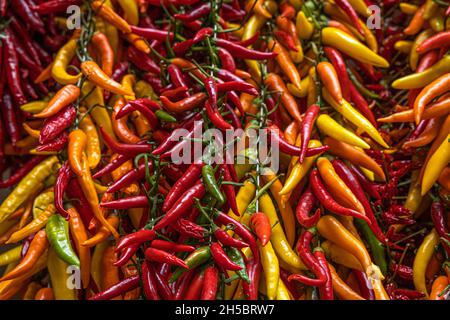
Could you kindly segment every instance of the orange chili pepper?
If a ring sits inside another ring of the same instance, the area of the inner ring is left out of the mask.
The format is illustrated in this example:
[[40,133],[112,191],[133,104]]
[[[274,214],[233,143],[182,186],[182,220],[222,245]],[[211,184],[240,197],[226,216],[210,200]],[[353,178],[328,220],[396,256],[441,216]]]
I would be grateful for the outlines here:
[[[129,160],[123,164],[118,168],[111,172],[111,175],[114,181],[116,181],[122,177],[124,175],[132,170],[133,170],[133,164],[131,160]],[[123,189],[124,193],[125,193],[129,195],[136,195],[138,194],[140,189],[139,188],[137,184],[133,182],[130,185]],[[117,155],[113,155],[112,160],[114,160],[115,159]]]
[[134,132],[128,127],[127,123],[128,119],[128,115],[125,116],[119,119],[116,119],[116,114],[123,108],[125,104],[125,98],[121,98],[116,101],[114,107],[114,111],[112,114],[112,124],[114,131],[117,136],[122,142],[130,144],[134,144],[141,140],[140,138],[134,134]]
[[448,73],[435,80],[424,88],[422,90],[417,97],[414,103],[414,113],[416,125],[422,120],[422,116],[425,110],[425,106],[429,103],[435,98],[443,94],[449,90],[450,86],[450,73]]
[[53,291],[51,288],[42,288],[38,290],[34,298],[34,300],[54,300],[54,296]]
[[432,142],[438,134],[441,128],[444,119],[440,118],[433,118],[431,119],[430,119],[425,128],[423,132],[415,139],[407,142],[403,144],[402,148],[417,148],[422,147]]
[[[108,246],[104,251],[101,263],[102,275],[101,284],[102,290],[105,290],[116,284],[120,281],[119,276],[119,268],[115,267],[114,263],[117,259],[117,255],[116,255],[114,246]],[[113,300],[122,300],[121,295],[112,299]]]
[[439,296],[447,287],[450,283],[448,277],[446,276],[439,276],[434,280],[429,298],[429,300],[443,300],[445,296]]
[[[128,277],[134,276],[138,274],[138,272],[136,268],[132,263],[129,263],[124,265],[120,268],[125,278],[130,278]],[[140,288],[136,288],[126,293],[125,294],[123,298],[125,300],[137,300],[140,296],[140,292],[141,292]]]
[[343,99],[342,92],[340,84],[337,73],[334,67],[331,63],[327,62],[320,62],[317,66],[317,70],[318,74],[324,85],[334,99],[341,105]]
[[439,177],[438,180],[439,184],[448,191],[450,191],[450,167],[446,167],[442,172]]
[[69,136],[68,151],[68,158],[70,166],[72,170],[77,176],[81,176],[83,172],[82,163],[82,155],[86,146],[87,140],[86,134],[82,130],[78,129],[70,132]]
[[34,114],[34,117],[39,118],[47,118],[54,115],[66,106],[76,101],[80,94],[80,89],[76,86],[72,84],[68,84],[61,88],[53,97],[49,102],[46,108],[42,111],[40,113]]
[[298,122],[292,121],[286,128],[284,131],[284,137],[286,141],[293,145],[294,145],[297,139],[298,134],[299,130],[299,127],[297,123]]
[[197,93],[192,95],[179,101],[175,102],[170,101],[168,98],[164,96],[160,96],[160,100],[163,105],[168,111],[176,113],[180,113],[191,110],[197,107],[206,100],[207,96],[204,92],[199,92]]
[[414,35],[418,33],[422,28],[425,22],[424,16],[425,8],[425,4],[424,4],[416,11],[408,26],[407,27],[403,32],[407,35]]
[[382,169],[375,160],[374,160],[363,151],[357,148],[346,143],[342,142],[330,137],[326,137],[324,140],[324,144],[329,146],[329,152],[338,157],[345,159],[349,161],[355,165],[361,166],[373,172],[380,178],[384,181],[386,180],[386,176]]
[[129,90],[124,87],[119,83],[108,77],[108,75],[100,68],[96,62],[92,61],[86,61],[81,63],[81,69],[83,73],[91,82],[104,89],[120,95],[133,95],[133,92]]
[[173,58],[172,60],[171,58],[171,63],[179,67],[180,68],[185,69],[182,71],[187,71],[192,73],[195,76],[202,81],[205,81],[207,77],[198,67],[191,62],[185,59],[181,58]]
[[91,6],[94,10],[96,14],[103,18],[106,21],[121,31],[125,33],[131,33],[131,28],[129,24],[122,18],[116,13],[113,10],[113,9],[105,5],[103,1],[92,1]]
[[264,0],[256,0],[251,1],[247,1],[246,5],[245,6],[245,11],[249,14],[252,10],[257,14],[268,19],[269,19],[273,16],[272,15],[264,6]]
[[107,76],[111,77],[113,72],[114,60],[114,52],[111,46],[107,37],[101,32],[96,32],[92,37],[92,42],[94,45],[101,58],[101,66],[103,70]]
[[278,42],[274,40],[269,40],[268,47],[272,49],[273,52],[277,53],[276,60],[278,64],[284,73],[294,85],[296,87],[301,91],[301,78],[299,73],[296,67],[291,59],[287,50]]
[[[105,241],[111,234],[111,233],[106,227],[102,226],[101,226],[98,232],[92,237],[80,244],[83,246],[88,247],[92,247],[96,245],[101,242]],[[112,214],[112,215],[108,216],[107,221],[109,225],[116,229],[117,228],[119,224],[119,220],[118,216]]]
[[43,82],[52,78],[52,71],[53,63],[50,63],[45,69],[41,71],[41,72],[36,78],[33,82],[36,84]]
[[67,211],[70,217],[69,222],[69,229],[77,251],[80,262],[81,281],[84,289],[89,286],[90,278],[90,271],[91,257],[89,248],[82,246],[82,243],[86,241],[88,237],[86,229],[80,216],[74,207],[67,208]]
[[125,39],[130,43],[137,49],[142,52],[148,54],[151,52],[151,49],[145,40],[141,37],[135,34],[131,33],[124,35]]
[[345,25],[338,21],[334,20],[329,20],[328,22],[328,26],[330,27],[334,27],[340,29],[346,33],[352,36],[354,36],[354,35]]
[[13,279],[21,276],[27,273],[32,270],[38,260],[44,253],[48,247],[47,236],[45,230],[40,230],[34,237],[30,244],[26,254],[18,265],[12,270],[1,278],[0,281],[4,281]]
[[269,73],[266,79],[266,83],[270,89],[276,92],[281,95],[281,102],[284,107],[295,120],[300,124],[302,121],[302,117],[300,113],[299,108],[295,99],[288,91],[286,86],[284,82],[279,75],[273,73]]
[[366,300],[362,297],[350,287],[340,278],[333,265],[329,264],[328,265],[330,271],[332,279],[333,289],[338,297],[339,299],[346,300]]
[[323,179],[330,192],[334,197],[340,204],[353,209],[363,214],[365,213],[364,207],[345,183],[338,175],[335,171],[332,164],[328,159],[324,157],[320,157],[316,162],[321,176]]
[[[436,102],[429,107],[425,109],[422,115],[422,120],[427,120],[436,117],[441,117],[450,113],[450,97],[441,101]],[[414,109],[409,109],[407,110],[395,113],[387,117],[378,119],[377,121],[385,123],[400,122],[414,122]]]

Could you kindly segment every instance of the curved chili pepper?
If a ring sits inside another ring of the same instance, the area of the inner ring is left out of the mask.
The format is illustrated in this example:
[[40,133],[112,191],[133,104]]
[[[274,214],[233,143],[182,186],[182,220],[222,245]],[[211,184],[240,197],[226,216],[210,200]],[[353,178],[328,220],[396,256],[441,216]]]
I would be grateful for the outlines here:
[[54,115],[50,117],[45,119],[42,129],[40,131],[39,141],[42,145],[49,142],[57,137],[74,122],[77,112],[75,108],[71,104]]
[[236,65],[233,57],[229,51],[223,48],[218,48],[217,52],[223,69],[233,73],[236,71]]
[[112,151],[119,154],[120,155],[126,154],[137,155],[135,154],[150,152],[151,150],[151,146],[147,144],[126,144],[120,143],[114,140],[106,131],[103,127],[100,127],[100,131],[103,138],[105,142]]
[[194,94],[183,99],[179,101],[175,102],[170,101],[167,97],[163,96],[160,96],[160,100],[163,105],[169,112],[180,113],[186,111],[191,110],[197,107],[206,100],[206,96],[204,92],[200,92],[195,94]]
[[325,300],[334,300],[333,288],[332,283],[332,276],[324,253],[322,248],[319,247],[314,249],[314,253],[313,254],[314,256],[317,260],[319,265],[322,269],[326,278],[324,285],[319,288],[320,294],[322,299]]
[[23,0],[12,0],[11,3],[11,8],[25,21],[35,30],[39,33],[41,34],[45,34],[45,28],[44,23],[36,12],[33,11],[27,1]]
[[127,52],[127,56],[130,61],[140,69],[154,74],[159,75],[161,72],[160,68],[148,55],[134,47],[135,46],[129,46]]
[[89,226],[90,222],[94,218],[94,214],[77,180],[78,179],[72,179],[69,183],[68,188],[65,189],[69,198],[74,199],[72,203],[75,208],[80,215],[85,226]]
[[110,300],[113,298],[123,294],[129,291],[139,287],[140,281],[140,275],[134,275],[125,279],[103,291],[89,298],[89,300]]
[[416,49],[417,53],[422,54],[428,51],[440,48],[443,46],[448,46],[448,45],[450,41],[450,31],[443,31],[427,39],[421,43],[419,45]]
[[320,218],[321,212],[320,208],[317,209],[313,215],[309,215],[314,206],[317,201],[311,188],[309,184],[306,190],[305,190],[300,198],[296,208],[296,214],[297,220],[300,224],[306,228],[310,228],[316,224]]
[[240,45],[227,40],[221,39],[216,39],[215,41],[219,47],[222,47],[227,50],[237,58],[247,59],[262,60],[269,59],[273,58],[277,56],[277,54],[273,52],[262,52],[247,48]]
[[151,261],[153,261],[161,263],[166,263],[172,265],[178,266],[184,268],[189,269],[185,262],[177,257],[162,250],[157,249],[152,247],[150,247],[145,250],[145,256],[146,260]]
[[369,300],[375,300],[375,296],[373,291],[371,287],[373,287],[372,286],[367,276],[364,272],[359,270],[353,269],[352,272],[355,276],[358,282],[360,291],[362,296],[366,299]]
[[248,247],[248,244],[238,239],[236,239],[232,237],[224,230],[216,227],[214,231],[214,235],[223,245],[237,248],[241,248]]
[[211,4],[209,3],[204,3],[188,12],[183,14],[181,13],[174,14],[174,18],[178,20],[180,20],[184,22],[192,22],[207,15],[208,15],[211,10]]
[[156,234],[154,230],[147,229],[143,228],[133,233],[127,235],[120,239],[116,247],[115,251],[120,251],[129,246],[137,244],[139,245],[145,242],[151,241],[156,238]]
[[314,123],[318,115],[320,110],[319,106],[314,104],[309,107],[306,112],[303,120],[301,124],[301,140],[302,138],[301,147],[301,152],[299,156],[299,162],[302,164],[307,152],[307,147],[309,143],[310,138]]
[[61,215],[67,219],[69,218],[69,212],[64,208],[63,201],[64,193],[69,184],[70,179],[72,175],[72,172],[68,161],[66,161],[61,167],[58,171],[58,175],[55,183],[54,190],[54,199],[56,209]]
[[243,289],[249,300],[257,300],[258,296],[258,291],[260,276],[262,268],[261,264],[258,259],[252,258],[247,260],[246,264],[246,268],[249,280],[249,282],[243,281]]
[[149,205],[148,198],[145,196],[134,196],[132,197],[122,198],[122,199],[106,202],[101,202],[100,205],[101,207],[110,209],[123,210],[131,208],[135,208],[148,207]]
[[226,270],[230,270],[235,271],[240,270],[243,268],[242,267],[232,261],[227,255],[221,245],[216,242],[214,242],[210,244],[210,246],[211,254],[214,260],[217,264],[218,266],[222,267]]
[[334,213],[346,216],[352,216],[361,219],[365,221],[370,225],[371,223],[368,217],[354,210],[347,208],[343,207],[336,202],[331,196],[326,189],[321,180],[317,169],[313,169],[310,174],[310,181],[312,190],[317,198],[324,207]]
[[191,252],[195,250],[195,247],[188,245],[180,244],[163,240],[162,240],[157,239],[152,241],[151,246],[152,247],[161,250],[175,252]]
[[158,293],[158,290],[156,285],[156,281],[153,274],[149,269],[148,264],[145,260],[141,266],[141,275],[144,293],[146,298],[149,300],[159,300],[161,299]]

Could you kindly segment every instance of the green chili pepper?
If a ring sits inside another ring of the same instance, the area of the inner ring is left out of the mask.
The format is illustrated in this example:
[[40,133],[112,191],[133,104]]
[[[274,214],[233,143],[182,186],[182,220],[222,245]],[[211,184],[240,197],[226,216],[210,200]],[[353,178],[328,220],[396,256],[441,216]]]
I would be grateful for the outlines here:
[[214,170],[211,165],[205,165],[203,166],[202,171],[202,175],[205,185],[206,183],[206,188],[211,195],[219,202],[219,206],[222,206],[225,202],[225,198],[223,194],[221,192],[217,182],[215,178],[214,171]]
[[159,119],[166,122],[176,122],[177,120],[177,119],[165,111],[163,110],[157,110],[155,113],[155,114],[157,117]]
[[358,228],[361,232],[364,238],[367,242],[375,262],[378,266],[383,275],[387,274],[386,250],[383,245],[376,237],[366,222],[359,219],[354,219],[354,222]]
[[228,247],[230,248],[226,251],[230,259],[237,264],[242,267],[242,269],[234,272],[242,279],[248,283],[250,283],[250,280],[247,273],[245,263],[243,258],[242,255],[238,249],[233,247]]
[[[211,254],[209,246],[205,246],[197,249],[194,252],[190,253],[184,261],[190,269],[192,269],[199,266],[203,264],[209,260],[211,256]],[[183,273],[187,271],[186,269],[179,267],[173,273],[170,279],[169,278],[169,283],[175,282]]]
[[58,215],[53,215],[49,218],[46,226],[46,230],[47,236],[51,245],[59,257],[70,265],[80,266],[80,262],[76,254],[71,245],[69,235],[68,223],[62,216],[57,214]]
[[364,85],[360,83],[356,77],[352,72],[350,69],[347,69],[349,77],[357,89],[361,94],[367,98],[374,99],[380,99],[380,96],[364,87]]

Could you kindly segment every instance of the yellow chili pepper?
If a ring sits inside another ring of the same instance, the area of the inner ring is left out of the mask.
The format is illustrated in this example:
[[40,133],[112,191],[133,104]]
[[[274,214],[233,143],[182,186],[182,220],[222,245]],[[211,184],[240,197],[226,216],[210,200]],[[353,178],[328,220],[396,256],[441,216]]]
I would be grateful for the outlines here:
[[400,52],[405,54],[409,54],[413,45],[413,43],[412,41],[404,40],[400,40],[396,42],[394,46],[396,50]]
[[[293,191],[300,182],[306,175],[312,167],[319,155],[315,155],[317,156],[306,157],[302,164],[298,162],[295,164],[289,176],[286,180],[283,189],[278,193],[281,195],[286,195]],[[310,148],[323,146],[318,140],[310,140],[308,146]]]
[[321,242],[321,247],[325,250],[326,256],[336,263],[340,264],[348,268],[357,270],[364,271],[364,270],[357,258],[354,255],[340,247],[336,244],[328,240],[322,243]]
[[68,151],[68,158],[70,166],[72,170],[77,176],[81,176],[83,170],[81,161],[84,150],[86,146],[87,140],[86,134],[80,129],[77,129],[70,132],[69,136]]
[[70,39],[57,53],[54,59],[53,65],[51,70],[52,76],[57,82],[64,85],[71,84],[76,84],[81,77],[83,75],[80,73],[76,75],[71,75],[66,71],[69,64],[76,53],[77,43],[77,39]]
[[135,93],[137,98],[151,98],[152,100],[156,100],[160,97],[158,97],[149,83],[143,80],[138,80],[134,86],[134,91]]
[[353,38],[343,31],[339,29],[332,27],[327,27],[322,30],[322,41],[324,45],[328,45],[333,47],[339,50],[353,58],[359,61],[380,67],[385,68],[389,67],[389,63],[382,57],[378,55],[368,48]]
[[413,43],[413,45],[410,52],[409,59],[409,63],[410,67],[413,71],[416,70],[418,63],[419,59],[419,55],[416,50],[419,45],[434,34],[433,30],[429,29],[428,29],[418,34]]
[[370,146],[363,140],[354,133],[340,125],[332,118],[329,115],[323,114],[317,118],[316,123],[317,126],[322,133],[328,135],[333,138],[340,141],[365,149],[370,149]]
[[339,299],[344,300],[366,300],[362,297],[352,289],[340,278],[333,265],[329,264],[328,265],[331,274],[332,280],[333,289]]
[[260,211],[264,212],[269,219],[270,223],[272,227],[271,237],[271,241],[275,251],[280,259],[281,260],[295,268],[298,268],[302,270],[307,270],[306,266],[303,263],[299,257],[292,249],[287,240],[284,232],[277,215],[276,209],[269,195],[266,193],[259,198]]
[[27,112],[32,114],[36,114],[39,113],[47,107],[48,103],[48,101],[41,100],[39,101],[34,101],[21,105],[20,108],[22,111]]
[[19,241],[24,239],[30,235],[38,231],[43,228],[46,224],[50,216],[52,216],[56,211],[54,204],[49,204],[45,210],[38,216],[31,221],[31,222],[21,229],[13,233],[10,237],[6,243],[16,243]]
[[412,15],[418,10],[418,6],[416,5],[404,2],[403,2],[399,4],[399,7],[402,12],[408,15]]
[[263,247],[259,245],[259,249],[261,257],[261,262],[264,272],[266,287],[266,294],[269,300],[275,300],[277,296],[279,282],[280,278],[279,265],[278,259],[272,246],[272,244],[270,241]]
[[438,178],[441,173],[450,161],[450,134],[448,134],[446,139],[442,143],[430,158],[426,165],[421,184],[421,194],[424,195],[429,191]]
[[311,22],[309,20],[306,16],[303,11],[299,10],[297,14],[296,19],[296,27],[297,33],[300,38],[301,39],[305,40],[310,39],[314,31],[314,24]]
[[105,23],[105,31],[104,33],[108,40],[112,48],[114,53],[115,59],[117,59],[117,55],[119,51],[120,44],[119,33],[117,29],[112,25],[106,22]]
[[420,170],[414,170],[411,175],[411,180],[410,187],[408,193],[407,198],[404,204],[404,207],[408,209],[414,214],[417,210],[422,202],[423,196],[421,195],[421,191],[420,184],[418,180],[420,172]]
[[95,169],[99,163],[101,159],[101,153],[100,142],[97,130],[90,116],[85,113],[81,114],[82,119],[78,127],[85,133],[87,138],[86,145],[86,152],[88,160],[89,166],[91,169]]
[[439,9],[439,5],[433,0],[426,0],[425,5],[423,16],[423,17],[425,20],[429,20],[438,10]]
[[[243,35],[242,36],[242,40],[246,40],[254,36],[263,26],[267,20],[265,17],[255,14],[249,18],[244,27]],[[261,72],[259,68],[258,62],[254,60],[247,60],[249,59],[245,60],[245,61],[251,72],[255,75],[258,80],[261,76]]]
[[368,120],[358,111],[349,103],[344,99],[342,100],[342,104],[337,103],[326,88],[323,88],[323,96],[326,101],[337,111],[345,118],[350,122],[367,134],[374,140],[382,146],[386,148],[390,148],[389,147],[380,134],[377,129],[373,126],[369,120]]
[[133,100],[137,99],[136,98],[135,93],[134,95],[133,87],[136,82],[136,77],[132,74],[128,74],[124,76],[121,81],[122,86],[128,90],[128,91],[133,92],[133,95],[125,96],[124,97],[126,101]]
[[21,257],[22,245],[20,245],[0,254],[0,266],[4,266],[14,262],[20,260]]
[[429,24],[432,30],[436,32],[437,33],[444,31],[445,27],[444,16],[441,14],[437,13],[430,18],[432,19],[429,19]]
[[450,72],[450,55],[446,55],[438,62],[429,68],[419,73],[414,73],[396,80],[392,83],[392,87],[396,89],[409,89],[422,88],[429,84],[438,78],[445,74]]
[[276,300],[293,300],[292,294],[290,292],[282,280],[283,279],[279,279],[277,290]]
[[82,90],[83,97],[85,98],[84,102],[87,110],[90,111],[90,114],[98,126],[103,127],[106,132],[114,139],[117,139],[113,129],[111,119],[109,114],[105,107],[102,90],[87,80],[83,85]]
[[426,279],[425,275],[427,267],[433,255],[435,250],[435,246],[439,243],[439,235],[434,228],[424,239],[422,243],[418,249],[414,259],[413,268],[413,279],[414,285],[417,290],[422,292],[428,296],[428,293],[426,285]]
[[95,248],[92,256],[91,263],[91,275],[98,288],[101,290],[103,289],[101,285],[103,276],[102,273],[102,263],[103,255],[105,250],[109,245],[109,241],[105,241],[103,242],[98,244]]
[[[77,295],[76,285],[77,285],[76,281],[77,277],[70,273],[69,265],[58,257],[56,253],[53,249],[49,249],[47,266],[50,278],[51,285],[53,290],[54,296],[56,300],[78,300]],[[70,276],[73,280],[71,282]],[[73,269],[72,272],[76,272]]]
[[124,17],[127,22],[133,25],[137,25],[139,22],[139,13],[137,4],[135,0],[118,0],[117,2],[122,9],[124,13]]
[[248,180],[246,180],[236,196],[236,201],[237,205],[240,215],[240,217],[234,214],[232,210],[229,210],[228,215],[235,219],[239,221],[242,216],[246,210],[248,206],[253,199],[255,195],[256,189],[256,187],[252,181]]
[[112,233],[115,238],[118,238],[119,236],[116,230],[105,218],[100,209],[99,205],[99,201],[95,185],[92,178],[90,169],[88,164],[86,155],[83,152],[82,161],[82,175],[77,177],[82,190],[87,199],[90,206],[93,211],[95,218],[106,228]]
[[300,91],[297,87],[290,83],[287,84],[287,88],[290,93],[296,97],[301,98],[303,98],[307,96],[308,95],[309,87],[311,84],[311,78],[308,74],[308,76],[304,78],[302,78],[300,85],[301,83],[301,87]]
[[49,205],[54,203],[54,194],[53,189],[49,189],[51,190],[46,190],[38,195],[34,200],[33,203],[32,211],[33,215],[33,218],[37,218],[41,213],[45,211],[45,210],[48,206]]
[[19,206],[23,204],[29,195],[33,193],[31,192],[52,173],[55,165],[58,161],[57,157],[52,156],[44,160],[32,169],[19,183],[9,195],[5,199],[0,206],[0,223],[4,221],[19,208]]
[[355,9],[357,13],[365,17],[369,17],[371,14],[371,12],[366,4],[364,0],[348,0],[349,4]]

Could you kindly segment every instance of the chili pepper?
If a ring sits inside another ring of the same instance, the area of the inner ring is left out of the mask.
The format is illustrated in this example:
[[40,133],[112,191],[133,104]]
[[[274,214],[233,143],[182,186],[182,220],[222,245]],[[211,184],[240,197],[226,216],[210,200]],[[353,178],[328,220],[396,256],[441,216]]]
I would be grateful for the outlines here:
[[210,165],[205,164],[202,168],[202,174],[203,180],[206,185],[206,190],[219,202],[219,206],[223,205],[225,202],[225,198],[221,192],[216,180],[214,176],[214,168]]
[[262,60],[269,59],[273,58],[277,56],[277,54],[273,52],[268,53],[266,52],[262,52],[246,48],[238,44],[222,39],[216,39],[215,41],[218,46],[223,48],[227,50],[237,58],[247,59]]
[[96,14],[103,18],[106,21],[118,29],[126,34],[131,33],[131,28],[129,24],[116,13],[113,10],[113,9],[106,5],[104,5],[104,3],[100,1],[93,1],[91,4],[92,9],[96,12]]
[[[184,261],[189,268],[191,270],[201,265],[209,260],[211,256],[211,251],[209,246],[204,246],[198,248],[194,251],[190,253],[186,259]],[[169,283],[176,281],[185,271],[186,273],[186,269],[182,268],[177,268],[172,274],[172,275],[169,280]]]
[[[114,193],[126,187],[132,183],[136,181],[140,181],[141,179],[145,177],[146,165],[142,163],[139,167],[130,171],[118,179],[112,184],[108,187],[107,192],[110,193]],[[151,172],[151,163],[149,163],[149,169]]]
[[314,104],[309,107],[306,112],[303,120],[301,124],[301,135],[302,139],[301,148],[301,152],[299,156],[299,162],[302,163],[306,155],[307,151],[306,145],[307,147],[309,145],[309,141],[315,120],[316,120],[319,113],[320,107]]
[[28,1],[22,0],[15,0],[11,1],[11,8],[25,21],[35,30],[39,33],[41,34],[45,34],[45,29],[43,21],[42,21],[37,13],[33,11],[27,2]]
[[202,292],[204,279],[204,272],[199,271],[194,275],[192,279],[189,287],[182,298],[185,300],[198,300],[200,297]]
[[12,146],[15,146],[20,139],[20,130],[14,108],[14,105],[10,95],[6,91],[3,96],[2,110],[4,114],[4,118],[5,122],[4,123],[6,131],[10,138]]
[[432,82],[424,88],[422,90],[419,94],[414,103],[414,118],[417,125],[420,121],[424,112],[425,106],[430,102],[436,97],[444,93],[450,85],[450,75],[447,74],[440,77]]
[[180,218],[171,226],[182,235],[186,236],[187,237],[192,237],[196,239],[200,239],[204,238],[206,231],[204,228],[188,220]]
[[364,29],[361,27],[359,18],[357,13],[351,4],[346,0],[339,0],[335,2],[349,17],[352,22],[353,26],[357,29],[360,34],[365,35]]
[[320,209],[317,209],[313,215],[309,217],[309,214],[317,200],[316,199],[309,185],[306,190],[303,192],[301,197],[297,205],[296,210],[296,214],[297,220],[300,224],[306,228],[310,228],[316,224],[320,217],[321,211]]
[[[102,225],[98,230],[98,232],[93,236],[82,243],[81,245],[85,247],[91,247],[96,245],[101,242],[106,240],[111,234],[111,231],[106,227]],[[107,217],[106,221],[114,230],[118,227],[119,223],[119,219],[116,215],[112,214]]]
[[136,288],[139,286],[140,279],[140,275],[135,275],[125,279],[103,291],[89,298],[89,300],[109,300]]
[[148,261],[155,261],[161,263],[167,263],[171,265],[175,265],[184,268],[189,269],[189,268],[184,261],[180,259],[173,255],[161,250],[154,248],[150,247],[145,250],[145,256]]
[[0,188],[7,188],[15,184],[21,180],[31,171],[32,171],[35,166],[42,162],[45,158],[41,156],[34,156],[21,167],[17,170],[10,176],[6,179],[0,182]]
[[343,97],[339,80],[338,75],[334,67],[331,63],[327,62],[320,62],[317,66],[317,71],[324,85],[330,93],[333,98],[341,105],[343,101]]
[[56,93],[54,97],[50,100],[46,108],[40,112],[34,115],[34,117],[39,118],[47,118],[54,115],[60,111],[60,110],[74,102],[75,102],[80,94],[80,89],[76,86],[70,84],[65,86]]
[[151,146],[147,144],[127,144],[119,143],[113,139],[112,138],[106,131],[103,127],[100,127],[100,132],[105,142],[112,151],[119,154],[120,155],[129,154],[134,155],[151,151]]
[[444,204],[440,201],[434,201],[431,207],[431,217],[435,228],[440,237],[444,238],[450,241],[450,237],[447,230],[445,215],[445,209]]
[[324,284],[324,285],[319,288],[321,297],[324,300],[334,300],[332,281],[332,277],[326,258],[322,249],[322,248],[318,247],[314,249],[314,253],[313,254],[315,258],[316,258],[319,265],[322,269],[324,273],[326,280]]
[[447,165],[450,161],[450,143],[449,141],[450,137],[449,133],[441,144],[437,149],[431,156],[428,162],[425,167],[422,179],[421,186],[421,194],[424,195],[430,190],[433,185],[437,180],[441,172]]
[[68,223],[64,218],[59,215],[53,215],[49,217],[46,226],[46,232],[50,243],[55,251],[59,257],[70,265],[74,265],[79,267],[80,262],[70,243],[68,227]]
[[119,210],[123,210],[131,208],[149,207],[148,198],[145,196],[132,196],[134,197],[129,197],[111,201],[107,202],[102,202],[101,201],[100,206],[104,208]]
[[42,144],[49,142],[55,138],[63,132],[67,128],[72,124],[76,117],[76,110],[71,104],[54,115],[46,119],[45,120],[42,128],[40,132],[39,141]]
[[279,283],[279,262],[277,257],[273,249],[271,242],[268,242],[266,246],[263,247],[259,246],[260,249],[262,270],[264,270],[265,279],[266,283],[266,294],[269,300],[275,300]]
[[217,291],[218,287],[219,273],[216,267],[212,266],[210,266],[205,269],[204,274],[203,285],[200,297],[200,300],[214,300],[216,299]]
[[174,19],[180,20],[184,22],[192,22],[207,15],[208,15],[211,10],[211,4],[209,3],[205,3],[193,9],[188,13],[183,13],[185,14],[178,13],[174,15]]
[[205,192],[205,189],[202,183],[199,181],[190,189],[185,192],[174,204],[171,209],[167,211],[166,215],[155,225],[154,229],[159,230],[171,224],[181,217],[186,214],[186,211],[195,203],[195,198],[200,199],[202,198]]
[[28,272],[34,267],[38,260],[41,255],[43,255],[48,246],[47,237],[46,233],[43,229],[34,236],[29,248],[19,264],[16,267],[1,278],[1,281],[4,281],[20,277],[22,275]]
[[144,292],[146,299],[151,300],[160,300],[160,296],[159,296],[156,284],[156,281],[152,272],[154,270],[150,270],[148,266],[148,262],[144,261],[141,266],[141,270],[142,280]]
[[277,42],[273,40],[269,40],[268,45],[269,48],[272,48],[274,54],[276,54],[275,58],[278,64],[283,71],[295,87],[301,90],[301,80],[300,75],[293,62],[289,55],[288,51]]
[[82,2],[78,0],[52,0],[54,1],[49,1],[41,3],[32,7],[33,10],[42,15],[50,14],[55,13],[65,13],[67,8],[72,5],[78,5]]
[[228,234],[225,230],[215,227],[214,234],[214,235],[223,245],[237,248],[241,248],[248,247],[248,244],[240,240],[234,238],[229,235]]
[[179,252],[191,252],[195,250],[196,249],[192,246],[180,244],[175,243],[163,240],[159,240],[157,239],[152,241],[151,246],[154,248],[166,251]]
[[116,248],[116,251],[119,251],[134,244],[140,245],[141,244],[148,241],[152,241],[156,236],[155,231],[147,229],[141,229],[133,233],[127,235],[120,240]]
[[245,265],[248,277],[249,278],[249,282],[245,281],[242,283],[244,292],[247,296],[249,300],[257,300],[258,296],[258,288],[261,270],[261,265],[259,261],[260,260],[256,260],[253,258],[249,259],[247,259],[246,265]]
[[223,69],[233,73],[236,71],[236,65],[233,57],[229,51],[223,48],[218,48],[217,52]]
[[334,200],[325,188],[318,174],[318,169],[311,170],[310,177],[311,187],[314,193],[317,198],[326,209],[331,211],[336,214],[347,216],[352,216],[363,220],[370,224],[371,224],[370,220],[364,215],[352,209],[347,208],[340,205],[336,202]]
[[70,213],[66,210],[63,205],[63,199],[64,193],[69,183],[72,174],[70,166],[67,160],[61,167],[58,171],[58,175],[55,183],[54,190],[55,208],[63,217],[68,218]]
[[371,285],[367,278],[367,277],[362,271],[358,270],[352,270],[352,274],[354,274],[358,282],[358,286],[361,292],[361,294],[365,299],[370,300],[375,300],[375,298],[372,288],[371,290]]
[[441,294],[447,291],[446,290],[449,284],[448,277],[446,276],[439,276],[434,280],[431,291],[429,299],[432,300],[443,300],[444,298],[445,297]]
[[328,264],[331,274],[333,285],[333,289],[335,290],[336,294],[340,299],[349,300],[364,300],[364,298],[354,291],[340,278],[335,269],[331,264]]
[[359,112],[370,121],[372,125],[376,127],[377,129],[378,125],[375,119],[375,117],[367,102],[363,96],[360,93],[352,82],[350,82],[349,85],[351,100],[355,105]]
[[127,56],[130,61],[140,69],[157,75],[161,73],[160,67],[147,55],[133,46],[129,46],[131,47],[128,47]]
[[251,215],[251,226],[257,236],[259,241],[260,241],[262,247],[263,247],[270,241],[271,233],[271,227],[270,222],[268,218],[265,214],[261,212],[258,212]]
[[171,101],[166,97],[164,96],[160,96],[160,99],[163,105],[169,112],[178,113],[194,109],[199,106],[199,105],[205,101],[206,97],[205,93],[201,92],[199,92],[181,100],[175,103]]
[[416,254],[414,259],[413,270],[413,275],[414,285],[417,290],[423,293],[428,296],[428,293],[426,285],[425,274],[426,268],[434,252],[434,247],[438,244],[439,236],[434,228],[425,238],[419,248]]

